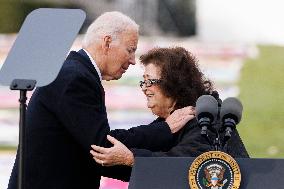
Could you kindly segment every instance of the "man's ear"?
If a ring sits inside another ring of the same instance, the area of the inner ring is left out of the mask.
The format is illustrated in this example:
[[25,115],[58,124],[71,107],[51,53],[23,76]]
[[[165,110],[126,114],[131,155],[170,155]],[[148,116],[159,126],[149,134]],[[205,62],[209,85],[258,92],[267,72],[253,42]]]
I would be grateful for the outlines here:
[[107,54],[109,50],[111,42],[112,42],[112,37],[109,35],[105,36],[104,36],[103,40],[102,47],[104,54]]

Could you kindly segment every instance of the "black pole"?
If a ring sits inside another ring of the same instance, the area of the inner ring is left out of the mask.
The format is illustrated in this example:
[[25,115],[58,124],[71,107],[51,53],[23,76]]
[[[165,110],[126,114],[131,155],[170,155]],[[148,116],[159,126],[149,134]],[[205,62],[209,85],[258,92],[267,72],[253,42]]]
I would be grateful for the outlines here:
[[20,110],[19,108],[20,113],[19,130],[19,168],[18,189],[24,189],[24,175],[23,171],[25,170],[24,166],[25,164],[24,159],[25,145],[25,121],[26,115],[25,117],[26,111],[26,107],[27,107],[26,103],[27,97],[26,98],[27,90],[20,90],[20,100],[19,98],[20,106]]
[[214,143],[213,141],[214,145],[215,151],[220,151],[221,150],[220,145],[221,144],[220,141],[220,136],[218,132],[217,131],[216,138],[214,139]]
[[10,89],[13,90],[19,90],[20,92],[20,96],[19,100],[20,104],[19,112],[20,110],[19,127],[19,141],[18,150],[19,160],[18,181],[18,189],[25,189],[25,177],[24,173],[25,169],[25,141],[25,137],[26,131],[25,133],[26,121],[26,111],[27,107],[26,103],[27,97],[26,98],[27,92],[28,91],[30,91],[34,89],[36,82],[35,80],[15,79],[11,82]]

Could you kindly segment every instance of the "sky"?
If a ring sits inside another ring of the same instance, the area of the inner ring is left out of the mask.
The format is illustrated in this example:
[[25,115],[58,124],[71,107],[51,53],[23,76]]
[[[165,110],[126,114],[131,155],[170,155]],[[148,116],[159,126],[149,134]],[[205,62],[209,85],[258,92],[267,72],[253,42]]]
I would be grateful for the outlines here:
[[243,42],[263,44],[273,44],[284,45],[284,24],[283,20],[284,16],[284,1],[278,0],[197,0],[197,11],[198,35],[200,39],[204,41],[239,42]]

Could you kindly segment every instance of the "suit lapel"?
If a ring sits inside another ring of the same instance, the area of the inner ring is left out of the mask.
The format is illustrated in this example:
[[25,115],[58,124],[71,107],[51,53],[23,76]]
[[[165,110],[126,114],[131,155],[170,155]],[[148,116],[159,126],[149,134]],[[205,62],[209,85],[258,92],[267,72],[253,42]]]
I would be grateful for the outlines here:
[[99,76],[96,70],[89,57],[83,49],[82,49],[78,51],[78,53],[83,59],[84,57],[84,61],[81,61],[84,65],[88,67],[91,71],[92,72],[94,73],[96,77],[100,80]]
[[82,49],[77,52],[81,58],[85,59],[79,62],[83,63],[86,67],[87,66],[89,70],[93,73],[94,73],[94,74],[99,82],[100,90],[101,90],[102,98],[102,99],[105,104],[105,92],[100,80],[99,76],[96,70],[89,57],[83,49]]

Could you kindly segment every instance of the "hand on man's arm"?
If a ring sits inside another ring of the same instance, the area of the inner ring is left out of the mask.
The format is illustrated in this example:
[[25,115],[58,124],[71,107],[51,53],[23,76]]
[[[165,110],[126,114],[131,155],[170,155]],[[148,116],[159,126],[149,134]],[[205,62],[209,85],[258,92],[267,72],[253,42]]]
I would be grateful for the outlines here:
[[117,140],[113,137],[109,135],[108,134],[107,138],[113,145],[113,147],[107,148],[102,147],[94,145],[90,146],[94,149],[89,152],[93,155],[93,158],[97,163],[102,165],[103,166],[125,165],[129,166],[133,166],[134,161],[134,157],[132,152],[123,144],[119,141]]

